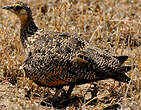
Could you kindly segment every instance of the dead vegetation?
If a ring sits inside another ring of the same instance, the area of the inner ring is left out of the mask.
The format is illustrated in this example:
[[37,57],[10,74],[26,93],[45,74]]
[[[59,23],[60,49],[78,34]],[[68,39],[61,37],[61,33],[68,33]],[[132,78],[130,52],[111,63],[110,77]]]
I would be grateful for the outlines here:
[[[131,65],[136,65],[138,67],[128,73],[132,80],[129,84],[120,83],[116,81],[110,80],[99,81],[98,83],[94,84],[89,84],[78,86],[74,90],[73,94],[78,96],[82,96],[86,99],[92,96],[89,94],[91,93],[93,97],[88,102],[84,101],[80,101],[78,108],[91,110],[92,109],[99,110],[106,109],[104,110],[114,109],[133,110],[141,110],[141,1],[139,0],[53,0],[55,1],[50,0],[44,1],[46,0],[29,0],[31,1],[25,0],[31,7],[36,24],[41,28],[46,28],[47,30],[63,32],[76,33],[83,35],[85,39],[90,41],[93,45],[112,53],[114,55],[128,55],[130,59],[125,63]],[[5,110],[5,109],[10,110],[43,110],[54,109],[51,107],[45,107],[40,105],[40,103],[45,97],[43,96],[47,95],[48,96],[54,93],[53,90],[49,90],[48,88],[36,87],[38,86],[32,84],[28,79],[24,78],[24,72],[20,67],[24,59],[24,51],[20,42],[19,33],[20,24],[18,18],[13,14],[7,11],[0,9],[0,75],[0,109]],[[9,0],[0,0],[0,7],[19,0],[13,0],[9,2]],[[33,89],[32,90],[31,97],[29,100],[25,95],[29,88]],[[65,109],[69,110],[73,110],[77,107],[73,106]],[[97,90],[97,93],[93,92]]]

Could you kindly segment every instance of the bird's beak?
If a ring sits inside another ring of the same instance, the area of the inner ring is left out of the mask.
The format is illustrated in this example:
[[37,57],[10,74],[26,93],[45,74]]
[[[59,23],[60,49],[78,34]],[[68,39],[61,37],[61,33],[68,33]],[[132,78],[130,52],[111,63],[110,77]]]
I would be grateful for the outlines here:
[[14,7],[12,6],[5,6],[1,8],[4,9],[5,9],[11,12],[15,13]]
[[13,10],[13,7],[11,6],[5,6],[1,8],[4,9],[11,11]]

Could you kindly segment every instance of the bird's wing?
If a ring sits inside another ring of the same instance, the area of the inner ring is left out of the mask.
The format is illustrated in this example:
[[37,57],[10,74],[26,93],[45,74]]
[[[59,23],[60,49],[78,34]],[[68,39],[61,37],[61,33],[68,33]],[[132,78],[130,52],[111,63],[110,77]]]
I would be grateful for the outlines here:
[[128,56],[114,56],[115,58],[119,60],[122,65],[128,58]]
[[[87,47],[77,55],[77,57],[72,60],[80,62],[84,61],[82,62],[87,63],[85,62],[90,63],[93,65],[93,69],[95,69],[95,71],[100,73],[107,74],[112,74],[116,71],[121,67],[121,65],[120,61],[111,55],[104,51],[96,47],[93,47],[89,46]],[[84,60],[79,60],[82,59]]]

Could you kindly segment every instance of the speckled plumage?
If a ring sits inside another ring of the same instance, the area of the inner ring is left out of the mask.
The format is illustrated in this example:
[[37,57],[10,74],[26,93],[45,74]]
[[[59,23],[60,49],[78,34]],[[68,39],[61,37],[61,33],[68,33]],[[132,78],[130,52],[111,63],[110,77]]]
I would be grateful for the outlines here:
[[[23,67],[25,71],[26,77],[28,77],[32,80],[36,82],[38,84],[43,86],[59,88],[59,89],[66,85],[70,86],[70,89],[68,91],[68,96],[70,95],[75,85],[77,85],[86,83],[105,79],[110,78],[112,78],[119,81],[127,82],[131,79],[129,77],[124,74],[132,68],[129,66],[121,66],[128,57],[126,56],[112,56],[106,52],[98,48],[91,45],[86,41],[82,39],[79,35],[72,35],[67,33],[51,32],[43,29],[39,29],[35,24],[32,18],[32,14],[30,9],[25,3],[19,2],[15,4],[10,6],[3,7],[3,9],[12,10],[16,11],[14,13],[20,18],[21,22],[21,31],[20,35],[22,44],[25,50],[26,55],[26,59],[23,64]],[[25,10],[26,12],[21,14],[20,11],[22,11]],[[17,7],[18,5],[19,9]]]

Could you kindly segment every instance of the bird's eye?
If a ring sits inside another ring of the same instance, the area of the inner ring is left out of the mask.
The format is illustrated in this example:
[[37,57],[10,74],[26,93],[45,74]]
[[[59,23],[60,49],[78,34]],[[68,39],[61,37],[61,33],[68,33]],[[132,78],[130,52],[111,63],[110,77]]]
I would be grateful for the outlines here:
[[16,6],[15,9],[18,10],[22,9],[22,7],[18,6]]

